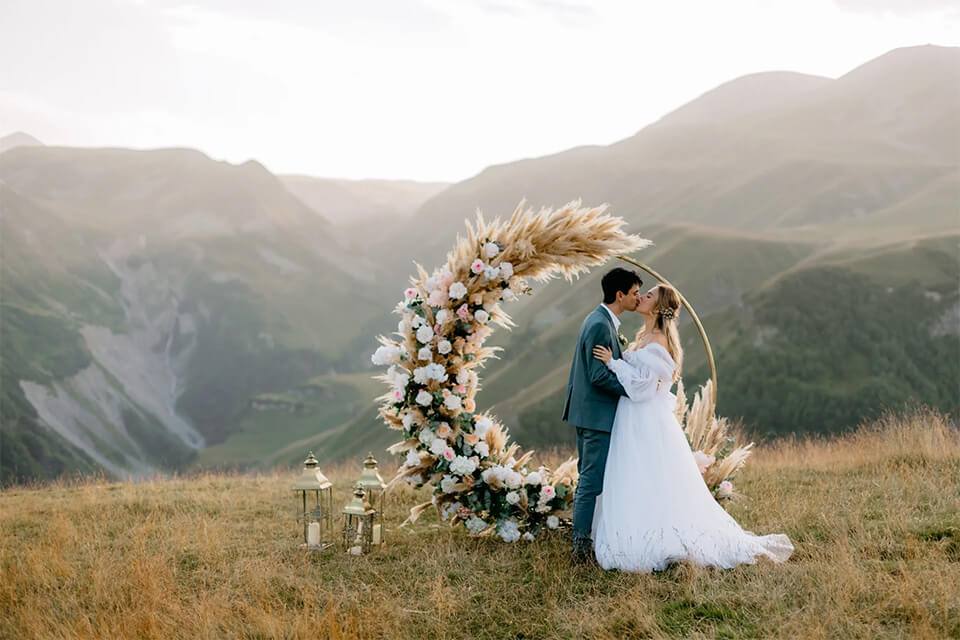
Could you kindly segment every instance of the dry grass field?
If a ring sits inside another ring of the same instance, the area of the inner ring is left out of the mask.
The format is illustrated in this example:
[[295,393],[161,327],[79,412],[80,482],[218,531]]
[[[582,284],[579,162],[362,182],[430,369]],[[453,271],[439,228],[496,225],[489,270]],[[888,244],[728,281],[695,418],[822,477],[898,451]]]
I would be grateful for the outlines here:
[[[7,638],[704,638],[960,638],[960,434],[940,415],[922,412],[904,417],[890,417],[836,440],[784,442],[759,449],[737,480],[737,489],[750,497],[730,505],[730,512],[747,528],[759,533],[787,532],[797,550],[784,566],[765,562],[723,571],[680,565],[659,574],[637,575],[568,566],[566,534],[559,533],[531,543],[472,538],[427,514],[413,526],[396,530],[408,507],[429,498],[428,492],[401,488],[389,498],[388,545],[367,557],[348,556],[341,551],[313,554],[299,551],[291,470],[262,475],[212,475],[123,483],[84,479],[34,487],[11,487],[0,493],[0,637]],[[335,504],[345,504],[347,484],[360,471],[358,464],[327,470],[336,483]]]

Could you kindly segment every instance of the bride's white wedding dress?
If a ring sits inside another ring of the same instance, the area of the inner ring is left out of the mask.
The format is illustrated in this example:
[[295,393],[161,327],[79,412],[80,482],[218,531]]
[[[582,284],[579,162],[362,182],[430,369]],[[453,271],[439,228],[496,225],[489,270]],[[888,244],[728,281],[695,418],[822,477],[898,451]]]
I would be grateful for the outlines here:
[[593,528],[596,559],[602,568],[642,572],[664,569],[673,562],[688,559],[697,565],[727,568],[754,561],[764,555],[776,562],[783,562],[792,554],[793,546],[785,534],[758,536],[744,530],[715,500],[703,480],[681,426],[674,415],[676,396],[670,392],[672,374],[675,364],[667,349],[654,341],[640,349],[624,352],[622,360],[611,360],[607,366],[616,374],[629,396],[620,398],[612,431],[602,493],[597,499]]

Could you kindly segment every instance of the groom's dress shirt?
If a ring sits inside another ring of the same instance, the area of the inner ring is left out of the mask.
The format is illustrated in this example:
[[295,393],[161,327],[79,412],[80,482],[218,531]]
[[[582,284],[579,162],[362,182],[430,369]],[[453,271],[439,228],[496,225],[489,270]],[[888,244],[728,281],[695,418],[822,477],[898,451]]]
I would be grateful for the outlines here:
[[621,324],[621,322],[617,315],[612,312],[606,305],[607,304],[602,304],[602,306],[611,317],[613,321],[614,325],[615,331],[619,332],[619,328]]

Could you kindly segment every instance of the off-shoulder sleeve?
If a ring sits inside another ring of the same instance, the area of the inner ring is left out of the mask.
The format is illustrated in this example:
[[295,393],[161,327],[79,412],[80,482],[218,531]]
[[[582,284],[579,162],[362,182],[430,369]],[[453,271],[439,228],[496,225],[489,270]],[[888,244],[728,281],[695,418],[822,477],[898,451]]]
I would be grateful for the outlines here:
[[611,359],[606,365],[617,377],[631,401],[638,402],[650,399],[657,390],[657,386],[659,379],[658,373],[650,367],[644,366],[642,361],[632,359],[640,366],[635,366],[621,359]]

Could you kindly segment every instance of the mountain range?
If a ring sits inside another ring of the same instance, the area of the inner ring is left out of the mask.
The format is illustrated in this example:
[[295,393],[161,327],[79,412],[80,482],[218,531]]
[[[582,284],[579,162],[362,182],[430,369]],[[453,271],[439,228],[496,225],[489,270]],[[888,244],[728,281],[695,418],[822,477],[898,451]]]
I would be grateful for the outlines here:
[[[0,139],[0,231],[2,235],[0,445],[0,480],[7,482],[99,468],[118,476],[192,467],[288,465],[312,447],[324,463],[386,447],[393,439],[376,417],[369,359],[377,334],[390,332],[396,321],[390,313],[416,263],[436,265],[478,207],[488,216],[508,216],[522,199],[534,207],[603,202],[654,245],[635,257],[666,276],[696,308],[710,336],[719,369],[719,409],[758,437],[843,430],[888,408],[923,402],[959,415],[960,374],[960,48],[924,46],[893,50],[835,79],[779,71],[749,75],[718,86],[615,145],[591,146],[493,167],[457,184],[338,180],[272,174],[256,161],[233,165],[186,148],[145,151],[48,147],[23,133]],[[570,444],[572,431],[558,419],[571,348],[582,316],[598,302],[598,270],[573,284],[552,281],[511,309],[519,327],[493,337],[505,355],[484,371],[479,403],[506,419],[517,442],[536,447]],[[689,388],[706,380],[705,354],[687,317],[681,314]],[[625,331],[637,328],[637,319],[625,318]]]

